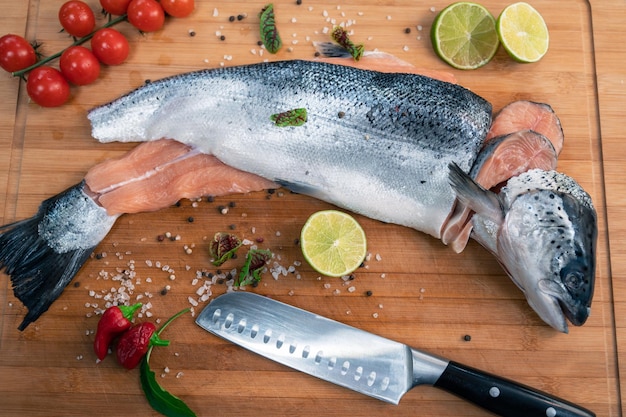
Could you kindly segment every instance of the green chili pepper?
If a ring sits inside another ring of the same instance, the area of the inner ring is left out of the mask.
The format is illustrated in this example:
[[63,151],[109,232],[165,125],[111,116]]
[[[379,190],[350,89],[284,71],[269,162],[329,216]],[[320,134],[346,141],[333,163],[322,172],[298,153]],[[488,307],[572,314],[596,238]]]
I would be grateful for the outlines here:
[[[151,345],[141,362],[140,369],[140,380],[146,398],[153,409],[169,417],[195,417],[196,415],[181,399],[171,394],[160,386],[156,379],[155,373],[150,369],[149,360],[152,349],[154,345]],[[156,333],[156,337],[160,336],[161,332],[174,320],[178,317],[190,311],[188,308],[181,311],[166,321]]]

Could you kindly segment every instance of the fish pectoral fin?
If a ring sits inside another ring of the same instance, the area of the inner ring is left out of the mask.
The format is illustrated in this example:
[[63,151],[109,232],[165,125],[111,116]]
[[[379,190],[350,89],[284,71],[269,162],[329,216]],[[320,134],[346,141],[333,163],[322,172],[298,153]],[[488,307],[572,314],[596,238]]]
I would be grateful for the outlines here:
[[281,186],[289,190],[294,193],[299,194],[307,195],[315,198],[322,199],[323,195],[319,188],[307,183],[299,182],[293,182],[280,179],[275,179],[274,181]]
[[470,208],[475,212],[489,219],[497,224],[502,224],[504,217],[504,213],[503,204],[498,195],[490,191],[485,189],[477,183],[454,162],[449,164],[449,182],[455,193],[459,201]]

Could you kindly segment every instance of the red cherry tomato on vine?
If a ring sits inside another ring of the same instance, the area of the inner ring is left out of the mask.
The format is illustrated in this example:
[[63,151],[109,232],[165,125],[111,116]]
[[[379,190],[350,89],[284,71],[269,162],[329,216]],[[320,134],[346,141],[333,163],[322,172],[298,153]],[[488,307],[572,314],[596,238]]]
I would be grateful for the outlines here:
[[83,37],[91,33],[95,26],[95,17],[93,12],[87,4],[79,0],[70,0],[62,5],[59,11],[58,17],[62,26],[66,32],[75,37]]
[[100,4],[105,11],[113,15],[122,15],[126,13],[129,4],[131,0],[100,0]]
[[100,64],[98,60],[91,51],[84,47],[80,46],[72,46],[64,51],[60,58],[59,65],[61,72],[68,81],[76,85],[86,85],[92,83],[98,78],[100,71]]
[[167,14],[174,17],[181,18],[189,16],[193,12],[195,5],[193,0],[161,0],[160,3],[164,10]]
[[11,34],[7,34],[0,38],[0,66],[5,70],[9,72],[19,71],[32,65],[37,61],[35,50],[27,40],[20,36]]
[[91,48],[92,52],[99,61],[107,65],[119,65],[125,61],[129,53],[129,45],[127,39],[121,33],[114,29],[110,28],[105,28],[97,31],[91,40]]
[[127,10],[128,21],[139,30],[143,32],[153,32],[162,28],[164,24],[165,15],[162,7],[156,0],[131,0]]
[[68,83],[59,71],[51,67],[45,66],[41,66],[34,69],[29,73],[27,83],[27,92],[31,99],[42,107],[54,107],[62,105],[68,100],[70,93],[70,88]]

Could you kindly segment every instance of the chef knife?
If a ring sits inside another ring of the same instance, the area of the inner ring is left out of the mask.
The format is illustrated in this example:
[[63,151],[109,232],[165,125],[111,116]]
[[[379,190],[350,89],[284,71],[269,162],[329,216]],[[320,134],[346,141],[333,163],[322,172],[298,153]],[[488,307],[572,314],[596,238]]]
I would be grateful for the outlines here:
[[569,402],[527,386],[410,347],[402,344],[257,294],[239,291],[225,294],[214,299],[197,317],[196,323],[206,330],[265,357],[305,373],[390,403],[398,404],[404,394],[417,385],[426,384],[443,389],[501,416],[516,417],[583,417],[596,416],[593,412]]

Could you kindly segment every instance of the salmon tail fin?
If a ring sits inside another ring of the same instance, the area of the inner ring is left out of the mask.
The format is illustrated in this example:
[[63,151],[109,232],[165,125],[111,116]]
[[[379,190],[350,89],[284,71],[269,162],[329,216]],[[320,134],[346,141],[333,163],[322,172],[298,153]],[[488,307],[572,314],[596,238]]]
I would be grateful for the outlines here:
[[84,191],[84,183],[82,182],[61,193],[44,201],[40,206],[37,214],[30,218],[0,227],[0,270],[4,270],[10,277],[15,296],[29,309],[18,329],[23,330],[42,315],[60,295],[88,258],[96,246],[106,235],[118,217],[109,215]]

